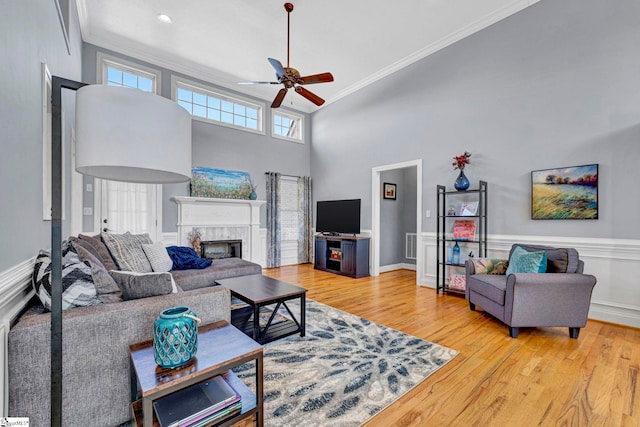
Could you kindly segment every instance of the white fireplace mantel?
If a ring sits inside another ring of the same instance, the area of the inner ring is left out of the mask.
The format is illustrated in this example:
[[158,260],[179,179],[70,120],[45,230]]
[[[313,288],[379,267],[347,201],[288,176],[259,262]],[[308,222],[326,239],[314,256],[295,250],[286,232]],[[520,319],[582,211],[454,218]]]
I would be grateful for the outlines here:
[[[202,240],[226,238],[230,239],[234,238],[243,240],[243,258],[256,263],[260,263],[260,209],[267,202],[258,200],[221,199],[215,198],[176,196],[171,198],[178,204],[178,244],[185,246],[190,246],[188,235],[196,228],[202,235]],[[210,239],[206,236],[215,236]]]

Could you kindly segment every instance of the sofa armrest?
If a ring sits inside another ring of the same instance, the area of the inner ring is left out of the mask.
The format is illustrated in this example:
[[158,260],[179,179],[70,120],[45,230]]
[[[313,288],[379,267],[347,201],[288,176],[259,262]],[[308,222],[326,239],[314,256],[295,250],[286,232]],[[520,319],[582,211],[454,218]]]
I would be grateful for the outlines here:
[[556,326],[585,327],[587,319],[592,291],[596,283],[596,278],[592,275],[573,273],[518,273],[507,276],[505,295],[505,323],[515,327],[538,326]]
[[[230,291],[217,286],[193,291],[88,307],[73,308],[63,312],[63,416],[66,426],[109,426],[121,424],[129,420],[130,386],[129,371],[130,365],[129,344],[153,338],[153,323],[163,310],[175,306],[187,306],[197,314],[205,324],[221,320],[230,320]],[[50,425],[50,313],[24,316],[9,332],[8,345],[9,416],[29,416],[34,426]]]

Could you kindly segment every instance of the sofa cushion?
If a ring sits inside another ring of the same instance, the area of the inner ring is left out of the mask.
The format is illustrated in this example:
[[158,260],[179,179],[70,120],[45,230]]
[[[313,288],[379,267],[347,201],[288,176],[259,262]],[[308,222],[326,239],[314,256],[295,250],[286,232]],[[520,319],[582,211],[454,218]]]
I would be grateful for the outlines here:
[[101,262],[96,258],[92,252],[79,245],[74,245],[81,261],[90,266],[92,279],[94,283],[98,297],[102,303],[112,303],[122,301],[122,292],[114,280]]
[[149,244],[153,243],[147,234],[135,235],[127,232],[123,234],[102,233],[101,236],[110,253],[115,260],[120,270],[145,273],[153,271],[151,265],[142,248],[142,244]]
[[119,269],[115,261],[111,255],[107,247],[101,239],[100,235],[93,236],[81,234],[77,237],[83,242],[90,246],[95,250],[98,255],[98,258],[103,264],[107,270],[114,270]]
[[217,259],[213,265],[204,269],[176,270],[172,270],[171,273],[178,285],[186,291],[215,285],[215,280],[262,273],[262,269],[260,265],[238,258],[227,258],[225,259]]
[[114,271],[110,273],[122,292],[122,299],[128,300],[151,297],[173,293],[177,293],[174,281],[170,273],[166,272],[154,273],[143,273],[128,271]]
[[506,275],[517,273],[546,273],[547,261],[546,251],[542,251],[530,252],[518,246],[511,254],[509,261],[509,265],[506,271]]
[[173,261],[167,252],[166,248],[162,242],[158,242],[153,244],[142,244],[142,248],[149,261],[154,272],[167,272],[171,270],[173,266]]
[[493,301],[500,306],[504,306],[507,279],[505,275],[491,275],[483,274],[481,275],[470,275],[467,279],[467,287],[477,293]]
[[551,273],[576,273],[578,268],[579,260],[579,256],[577,250],[573,248],[557,248],[540,245],[528,245],[518,244],[512,246],[511,253],[517,247],[521,247],[526,250],[531,252],[545,250],[547,257],[547,268],[546,272]]
[[[97,295],[96,289],[91,277],[91,268],[80,260],[77,254],[70,249],[70,245],[63,245],[62,258],[62,309],[100,304],[101,302]],[[40,251],[36,259],[32,279],[32,284],[36,294],[44,306],[47,310],[51,310],[51,267],[52,261],[50,253],[46,251]]]

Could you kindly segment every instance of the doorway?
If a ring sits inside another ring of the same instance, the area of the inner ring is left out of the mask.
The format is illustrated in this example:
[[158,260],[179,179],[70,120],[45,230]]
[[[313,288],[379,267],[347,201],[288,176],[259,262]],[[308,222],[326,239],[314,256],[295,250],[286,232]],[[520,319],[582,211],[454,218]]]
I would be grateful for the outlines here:
[[128,231],[134,234],[148,233],[153,242],[162,241],[162,185],[154,184],[143,184],[112,181],[99,179],[94,179],[95,195],[94,228],[98,233],[102,232],[123,233]]
[[383,184],[382,177],[385,172],[410,168],[416,168],[415,179],[415,196],[416,222],[415,226],[416,242],[415,254],[416,258],[416,284],[419,284],[419,279],[422,275],[422,247],[420,243],[421,230],[422,194],[422,159],[375,167],[372,169],[372,221],[371,244],[371,261],[370,272],[371,276],[378,276],[380,272],[381,246],[381,220],[382,192]]

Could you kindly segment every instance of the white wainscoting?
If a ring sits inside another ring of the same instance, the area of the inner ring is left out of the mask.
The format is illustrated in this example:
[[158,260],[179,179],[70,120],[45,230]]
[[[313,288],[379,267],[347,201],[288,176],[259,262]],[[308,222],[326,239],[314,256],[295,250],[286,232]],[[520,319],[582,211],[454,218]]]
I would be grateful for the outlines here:
[[8,334],[11,325],[16,317],[34,295],[31,285],[31,277],[35,258],[32,258],[0,273],[0,321],[0,336],[2,348],[0,352],[0,381],[3,385],[0,389],[0,416],[8,416],[8,360],[7,356],[8,344]]
[[162,235],[162,243],[166,246],[173,246],[178,245],[178,233],[176,232],[163,232]]
[[[574,247],[579,253],[580,257],[585,263],[585,273],[594,275],[598,280],[594,289],[589,314],[589,318],[640,328],[640,240],[538,236],[496,235],[488,235],[488,257],[507,259],[512,243],[534,244],[558,247]],[[434,232],[422,233],[420,242],[423,246],[422,276],[418,281],[420,285],[436,288],[436,236]]]

